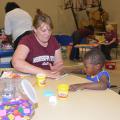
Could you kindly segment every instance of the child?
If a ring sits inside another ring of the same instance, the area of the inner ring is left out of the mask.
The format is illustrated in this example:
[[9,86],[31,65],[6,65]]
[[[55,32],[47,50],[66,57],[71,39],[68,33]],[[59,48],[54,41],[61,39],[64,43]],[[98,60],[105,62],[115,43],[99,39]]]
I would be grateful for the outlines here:
[[108,72],[102,69],[104,65],[105,61],[105,58],[101,51],[98,49],[92,49],[92,50],[87,52],[84,57],[83,64],[84,62],[84,70],[86,74],[86,78],[91,81],[93,82],[87,83],[82,83],[74,84],[70,85],[70,89],[68,90],[73,91],[77,91],[79,89],[87,89],[100,90],[104,90],[110,87],[110,77]]
[[101,46],[101,50],[105,56],[105,57],[107,60],[111,60],[112,59],[111,54],[111,52],[112,48],[116,48],[118,45],[117,33],[114,28],[111,24],[107,24],[109,25],[106,25],[106,31],[104,35],[105,37],[105,44],[102,44]]

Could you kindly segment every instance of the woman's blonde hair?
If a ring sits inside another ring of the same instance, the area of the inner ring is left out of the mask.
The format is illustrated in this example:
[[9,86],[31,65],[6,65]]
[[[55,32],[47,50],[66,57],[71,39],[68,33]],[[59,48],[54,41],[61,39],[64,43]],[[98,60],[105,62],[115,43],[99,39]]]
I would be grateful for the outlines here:
[[106,25],[106,30],[108,30],[113,31],[114,29],[114,28],[111,24],[107,24],[109,25]]
[[[49,25],[52,30],[53,28],[53,24],[50,16],[49,16],[38,9],[37,9],[36,13],[37,13],[34,18],[33,23],[33,25],[36,29],[37,27],[38,29],[39,25],[40,27],[43,22]],[[39,13],[39,11],[40,11],[40,12]]]

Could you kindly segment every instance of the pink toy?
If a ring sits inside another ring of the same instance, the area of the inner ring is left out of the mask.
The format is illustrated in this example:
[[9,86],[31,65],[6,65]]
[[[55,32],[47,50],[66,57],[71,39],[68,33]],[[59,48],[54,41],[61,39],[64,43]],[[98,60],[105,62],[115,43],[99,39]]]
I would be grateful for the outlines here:
[[6,114],[6,110],[0,110],[0,117],[7,115]]

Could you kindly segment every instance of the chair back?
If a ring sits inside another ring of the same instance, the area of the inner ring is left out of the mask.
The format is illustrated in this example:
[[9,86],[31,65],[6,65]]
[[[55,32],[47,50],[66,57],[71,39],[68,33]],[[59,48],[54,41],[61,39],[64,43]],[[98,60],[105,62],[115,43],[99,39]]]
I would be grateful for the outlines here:
[[72,44],[73,42],[72,37],[68,35],[55,35],[56,39],[61,46],[68,46]]

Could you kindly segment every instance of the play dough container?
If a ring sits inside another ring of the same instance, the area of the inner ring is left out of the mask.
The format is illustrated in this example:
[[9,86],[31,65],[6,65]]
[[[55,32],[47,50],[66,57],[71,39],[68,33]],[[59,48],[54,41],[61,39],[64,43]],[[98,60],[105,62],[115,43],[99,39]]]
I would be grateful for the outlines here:
[[69,85],[67,84],[62,84],[58,85],[58,96],[62,98],[66,98],[68,95]]
[[5,78],[7,79],[0,79],[0,90],[1,94],[0,99],[0,120],[30,120],[35,113],[35,109],[34,105],[37,104],[37,96],[35,90],[32,85],[29,81],[30,80],[22,79],[9,79]]
[[39,86],[44,86],[46,83],[46,76],[47,75],[43,74],[40,73],[36,75],[36,79],[38,87]]

